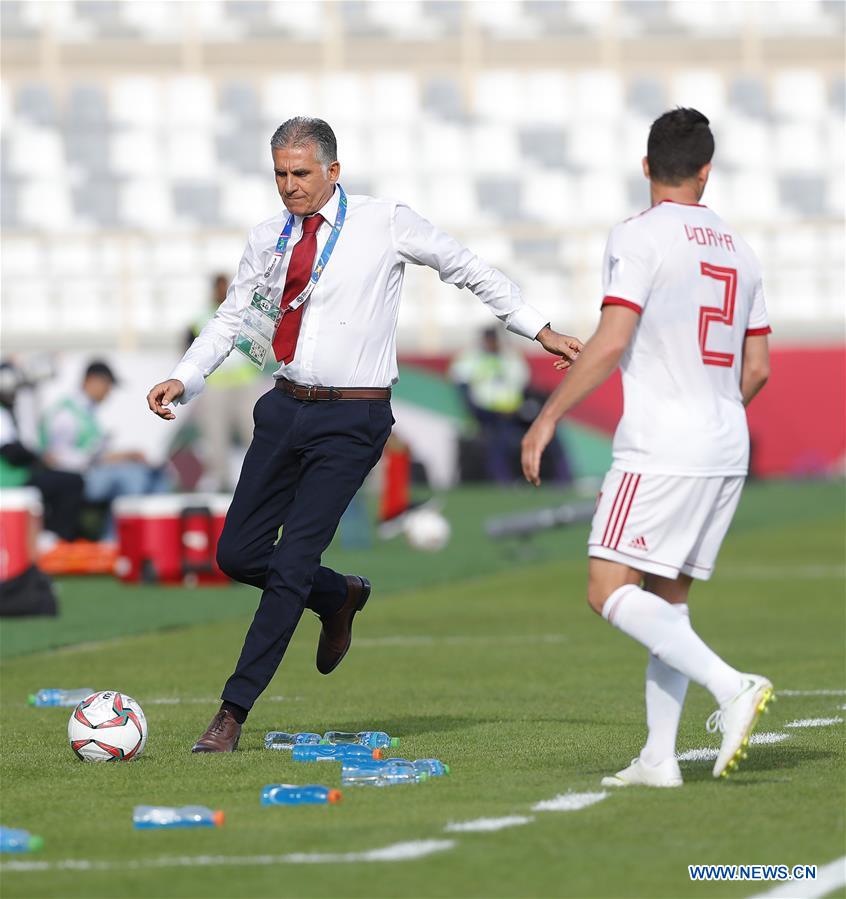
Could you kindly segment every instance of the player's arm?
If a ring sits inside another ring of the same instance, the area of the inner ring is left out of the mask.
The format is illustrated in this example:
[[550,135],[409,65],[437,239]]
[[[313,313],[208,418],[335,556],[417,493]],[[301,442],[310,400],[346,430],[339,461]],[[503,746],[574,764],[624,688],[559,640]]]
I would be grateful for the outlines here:
[[396,204],[391,221],[392,239],[399,258],[402,262],[426,265],[435,270],[443,282],[471,290],[510,331],[532,340],[537,340],[547,352],[560,358],[554,365],[559,369],[566,368],[578,355],[582,347],[581,340],[554,331],[543,315],[524,301],[518,287],[500,271],[489,265],[449,235],[439,230],[427,220],[403,204]]
[[741,373],[741,392],[744,406],[747,406],[768,381],[770,370],[768,340],[766,334],[747,334],[744,340],[743,349],[743,357]]
[[522,441],[522,466],[525,478],[537,486],[540,482],[539,472],[542,453],[554,436],[556,425],[563,415],[606,380],[618,365],[637,327],[639,314],[628,307],[616,305],[604,306],[597,330],[587,343],[567,376],[551,395]]

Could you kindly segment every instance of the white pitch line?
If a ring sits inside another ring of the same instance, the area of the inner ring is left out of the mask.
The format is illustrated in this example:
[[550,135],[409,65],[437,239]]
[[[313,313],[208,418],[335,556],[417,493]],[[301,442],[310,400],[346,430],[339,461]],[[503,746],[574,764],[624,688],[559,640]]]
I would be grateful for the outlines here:
[[551,799],[541,801],[532,806],[532,811],[577,811],[602,801],[607,797],[609,793],[603,792],[569,793],[559,795]]
[[795,696],[846,696],[846,689],[828,689],[806,690],[785,690],[779,689],[776,694],[780,697]]
[[753,733],[750,738],[750,745],[762,745],[778,743],[782,742],[790,738],[790,735],[782,732],[762,732],[758,733]]
[[[677,761],[712,761],[716,759],[719,753],[718,747],[702,747],[685,751],[677,755]],[[782,732],[764,732],[755,734],[750,737],[750,745],[763,745],[780,743],[790,738],[790,735]]]
[[784,727],[789,728],[824,727],[843,723],[844,719],[841,717],[832,717],[824,718],[820,718],[798,719],[785,724]]
[[688,750],[676,755],[678,761],[700,761],[705,762],[715,760],[719,754],[718,748],[714,747],[702,747]]
[[332,864],[341,863],[410,861],[451,849],[455,846],[455,840],[421,840],[393,844],[380,848],[361,852],[339,853],[296,853],[285,855],[230,856],[183,856],[117,861],[76,860],[72,859],[54,862],[44,861],[10,861],[0,864],[0,872],[35,873],[54,870],[94,871],[131,870],[177,867],[251,866],[265,866],[281,864]]
[[533,816],[509,816],[500,818],[483,818],[462,822],[451,822],[443,829],[447,832],[490,832],[527,824],[535,820]]
[[846,884],[846,855],[828,864],[817,869],[817,876],[815,880],[793,881],[782,883],[768,891],[754,895],[751,899],[820,899]]

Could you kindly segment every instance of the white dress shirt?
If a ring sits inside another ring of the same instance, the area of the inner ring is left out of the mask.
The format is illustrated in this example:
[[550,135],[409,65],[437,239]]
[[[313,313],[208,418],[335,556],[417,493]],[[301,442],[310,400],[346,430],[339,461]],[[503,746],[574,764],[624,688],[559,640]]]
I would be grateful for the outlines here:
[[[396,330],[405,263],[425,264],[437,271],[444,282],[468,288],[512,331],[533,340],[549,320],[523,301],[517,285],[402,203],[364,196],[350,195],[344,225],[328,264],[306,304],[294,358],[273,374],[301,384],[343,387],[388,387],[397,381]],[[205,326],[169,377],[182,381],[185,390],[179,401],[185,404],[201,392],[205,379],[231,352],[254,287],[261,282],[288,214],[283,212],[252,228],[236,276],[214,318]],[[287,251],[273,275],[274,298],[282,288],[293,249],[302,235],[302,217],[296,216]],[[318,256],[328,238],[337,213],[340,192],[336,191],[320,211],[324,219],[317,233]]]

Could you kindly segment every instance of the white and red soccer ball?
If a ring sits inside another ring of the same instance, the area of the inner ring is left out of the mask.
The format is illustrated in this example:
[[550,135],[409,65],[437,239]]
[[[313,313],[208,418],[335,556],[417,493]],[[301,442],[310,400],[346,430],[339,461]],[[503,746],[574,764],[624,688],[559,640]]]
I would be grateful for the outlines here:
[[140,705],[128,695],[113,691],[103,691],[89,695],[78,704],[71,715],[68,725],[68,739],[75,754],[83,761],[126,761],[140,756],[143,751],[147,737],[147,723]]

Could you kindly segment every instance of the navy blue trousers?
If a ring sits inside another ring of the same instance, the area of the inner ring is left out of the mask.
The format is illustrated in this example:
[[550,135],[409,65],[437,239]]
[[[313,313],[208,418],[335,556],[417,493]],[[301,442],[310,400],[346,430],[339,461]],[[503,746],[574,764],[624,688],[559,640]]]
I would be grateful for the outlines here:
[[234,672],[224,687],[222,699],[249,710],[275,674],[305,608],[324,616],[338,610],[347,598],[346,577],[320,564],[322,553],[330,543],[344,511],[379,458],[393,423],[389,401],[301,401],[273,388],[255,403],[253,440],[247,452],[217,550],[217,560],[223,572],[238,581],[261,588],[263,592]]

